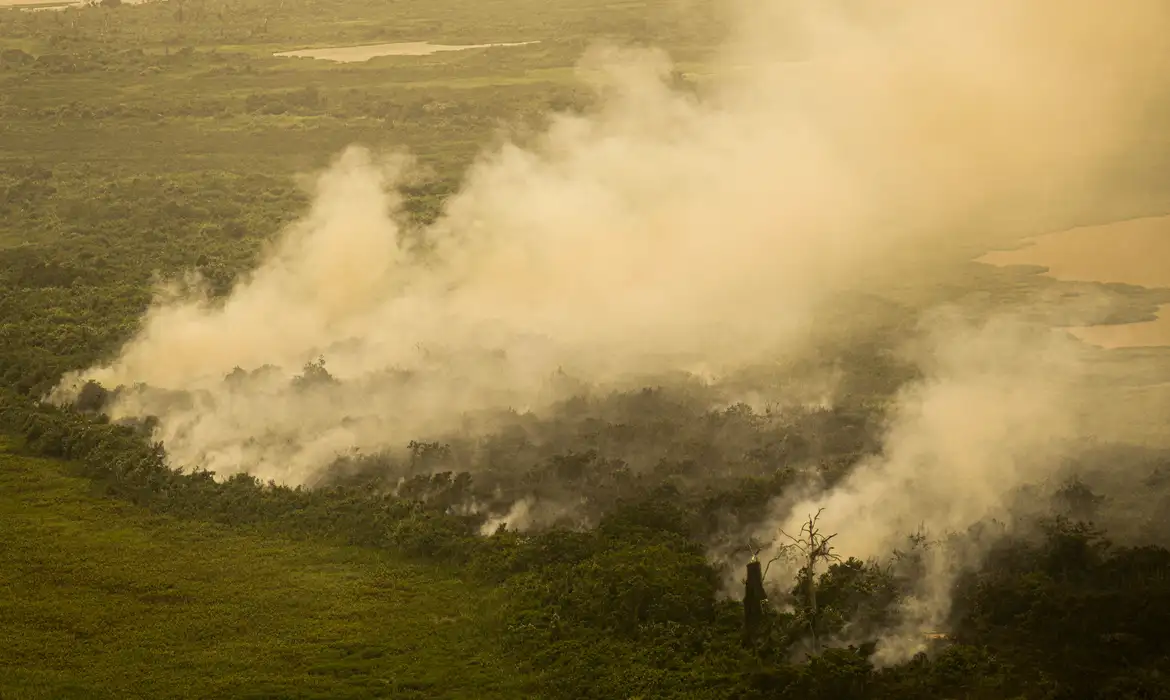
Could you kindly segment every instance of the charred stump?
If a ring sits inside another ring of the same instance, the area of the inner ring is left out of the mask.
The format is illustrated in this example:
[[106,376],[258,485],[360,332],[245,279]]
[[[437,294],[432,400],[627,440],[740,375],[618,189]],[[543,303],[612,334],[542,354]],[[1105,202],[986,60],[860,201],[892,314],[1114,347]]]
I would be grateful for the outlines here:
[[744,645],[750,645],[755,641],[763,624],[764,617],[763,608],[766,598],[763,582],[763,577],[761,564],[754,555],[752,559],[748,564],[743,603],[744,609]]

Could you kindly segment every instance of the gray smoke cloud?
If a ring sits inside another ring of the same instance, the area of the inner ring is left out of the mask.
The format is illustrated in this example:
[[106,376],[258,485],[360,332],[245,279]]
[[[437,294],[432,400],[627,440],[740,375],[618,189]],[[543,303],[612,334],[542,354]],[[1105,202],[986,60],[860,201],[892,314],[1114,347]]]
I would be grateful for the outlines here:
[[[190,291],[163,293],[115,360],[66,378],[56,397],[66,398],[82,380],[130,386],[109,409],[113,418],[158,415],[157,433],[175,463],[304,484],[339,454],[401,446],[407,439],[465,428],[482,411],[539,409],[581,387],[626,387],[649,375],[678,371],[717,378],[757,363],[818,353],[812,326],[848,292],[899,293],[943,280],[973,254],[1004,240],[1004,230],[1092,211],[1115,195],[1107,175],[1142,143],[1148,104],[1163,99],[1170,7],[1159,0],[1135,0],[1109,7],[1095,0],[936,0],[839,2],[769,1],[732,8],[740,19],[699,94],[670,87],[671,63],[661,51],[600,47],[583,57],[581,74],[603,97],[597,110],[553,116],[547,130],[526,144],[509,143],[481,155],[435,225],[411,230],[395,187],[411,174],[410,158],[350,148],[316,178],[312,208],[224,301],[211,302]],[[862,464],[841,486],[800,503],[777,504],[769,528],[789,526],[823,504],[827,526],[850,553],[877,556],[922,521],[958,530],[997,510],[1010,488],[1050,467],[1078,422],[1071,407],[1083,363],[1064,335],[1036,334],[1017,323],[995,319],[960,323],[945,315],[930,322],[917,358],[925,378],[896,397],[882,457]],[[941,567],[906,625],[917,628],[945,614],[948,567]],[[289,383],[305,364],[323,356],[335,381]],[[509,518],[528,518],[533,505],[521,501]]]

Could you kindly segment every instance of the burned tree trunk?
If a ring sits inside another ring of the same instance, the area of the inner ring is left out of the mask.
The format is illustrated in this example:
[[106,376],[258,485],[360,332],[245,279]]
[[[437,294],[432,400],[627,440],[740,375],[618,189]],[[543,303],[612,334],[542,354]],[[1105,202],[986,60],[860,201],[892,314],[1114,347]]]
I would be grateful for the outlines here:
[[763,622],[763,606],[766,599],[766,595],[763,585],[763,577],[761,564],[754,555],[747,566],[747,576],[745,580],[745,590],[743,602],[744,608],[744,641],[745,645],[753,643],[758,635]]

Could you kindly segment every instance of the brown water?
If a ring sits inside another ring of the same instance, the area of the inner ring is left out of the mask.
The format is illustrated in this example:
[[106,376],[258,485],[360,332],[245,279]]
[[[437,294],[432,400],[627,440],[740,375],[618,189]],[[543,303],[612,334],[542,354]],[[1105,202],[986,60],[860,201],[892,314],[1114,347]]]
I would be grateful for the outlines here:
[[383,44],[301,50],[275,53],[276,57],[303,57],[342,62],[363,62],[380,56],[424,56],[445,51],[456,51],[480,48],[516,46],[531,44],[535,42],[504,43],[472,45],[442,45],[425,42],[404,42]]
[[[1006,251],[995,251],[982,256],[978,261],[996,265],[1034,265],[1048,268],[1048,275],[1059,280],[1130,284],[1147,287],[1170,287],[1170,215],[1078,228],[1031,238],[1020,249]],[[1087,342],[1106,348],[1170,346],[1170,304],[1161,308],[1157,320],[1141,323],[1069,329]]]

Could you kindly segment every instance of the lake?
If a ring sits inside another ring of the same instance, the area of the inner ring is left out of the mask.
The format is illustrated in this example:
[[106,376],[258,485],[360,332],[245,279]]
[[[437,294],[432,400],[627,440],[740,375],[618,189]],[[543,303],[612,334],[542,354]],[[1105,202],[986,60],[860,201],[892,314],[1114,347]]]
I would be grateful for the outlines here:
[[[1130,284],[1146,287],[1170,287],[1170,216],[1160,216],[1077,228],[1027,239],[1022,247],[1012,250],[990,252],[977,260],[998,266],[1015,265],[1033,265],[1048,268],[1047,275],[1059,280]],[[1142,323],[1076,328],[1069,330],[1087,342],[1106,348],[1170,346],[1170,305],[1162,306],[1157,320]]]
[[424,56],[446,51],[457,51],[481,48],[522,46],[539,42],[525,42],[470,45],[444,45],[425,42],[409,42],[300,50],[275,53],[276,57],[302,57],[348,63],[366,61],[376,57],[389,56]]

